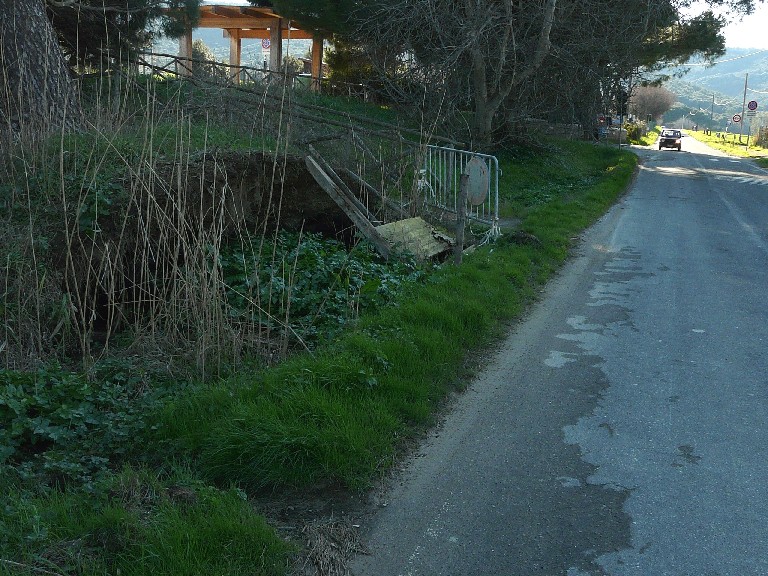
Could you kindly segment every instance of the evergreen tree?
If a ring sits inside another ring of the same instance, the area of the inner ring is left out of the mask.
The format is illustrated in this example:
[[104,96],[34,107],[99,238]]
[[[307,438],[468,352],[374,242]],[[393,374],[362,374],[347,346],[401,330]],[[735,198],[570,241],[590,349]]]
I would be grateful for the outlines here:
[[[156,29],[172,36],[178,36],[184,32],[186,21],[192,25],[196,22],[200,0],[84,0],[70,1],[48,0],[46,4],[49,18],[68,63],[72,66],[98,67],[131,59],[136,51],[147,47],[152,42],[154,23],[161,23]],[[163,12],[169,8],[171,13]]]

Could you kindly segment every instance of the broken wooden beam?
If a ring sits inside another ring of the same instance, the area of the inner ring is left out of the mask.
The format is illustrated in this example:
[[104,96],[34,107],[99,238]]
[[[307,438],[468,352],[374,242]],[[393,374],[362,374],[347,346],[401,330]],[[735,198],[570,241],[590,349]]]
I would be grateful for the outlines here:
[[322,169],[336,185],[340,190],[358,209],[370,222],[382,223],[375,219],[374,215],[370,211],[355,195],[335,171],[332,167],[319,153],[312,145],[308,146],[311,154]]
[[392,250],[387,242],[376,229],[365,214],[359,208],[354,197],[342,190],[324,170],[315,159],[310,156],[305,156],[305,162],[309,171],[320,186],[337,204],[349,217],[353,223],[367,239],[371,241],[377,251],[383,258],[388,259]]

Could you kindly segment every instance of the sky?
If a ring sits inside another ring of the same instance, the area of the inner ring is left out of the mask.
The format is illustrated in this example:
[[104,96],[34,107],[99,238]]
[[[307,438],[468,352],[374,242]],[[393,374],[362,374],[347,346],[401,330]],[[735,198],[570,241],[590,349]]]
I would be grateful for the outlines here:
[[727,48],[751,48],[768,49],[768,3],[762,2],[751,16],[746,17],[740,22],[736,19],[732,20],[727,16],[729,23],[724,30]]

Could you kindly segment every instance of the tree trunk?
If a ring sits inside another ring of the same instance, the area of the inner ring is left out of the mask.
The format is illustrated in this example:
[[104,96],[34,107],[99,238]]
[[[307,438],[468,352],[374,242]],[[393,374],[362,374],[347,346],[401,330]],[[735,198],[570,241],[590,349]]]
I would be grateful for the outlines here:
[[475,43],[470,50],[472,66],[472,75],[474,90],[474,115],[472,125],[473,131],[472,136],[473,142],[482,149],[488,148],[492,142],[493,123],[496,113],[511,91],[513,87],[526,81],[540,68],[550,50],[550,34],[552,30],[557,0],[546,0],[541,16],[538,35],[533,39],[536,43],[532,59],[523,68],[505,72],[504,64],[508,56],[511,56],[515,48],[512,31],[514,24],[511,15],[513,10],[506,11],[510,19],[497,45],[497,54],[500,60],[497,69],[488,70],[489,66],[486,62],[480,44]]
[[1,0],[0,5],[0,90],[0,112],[2,116],[2,129],[25,136],[42,136],[57,128],[71,129],[80,124],[82,117],[76,85],[67,66],[50,22],[46,15],[44,0]]

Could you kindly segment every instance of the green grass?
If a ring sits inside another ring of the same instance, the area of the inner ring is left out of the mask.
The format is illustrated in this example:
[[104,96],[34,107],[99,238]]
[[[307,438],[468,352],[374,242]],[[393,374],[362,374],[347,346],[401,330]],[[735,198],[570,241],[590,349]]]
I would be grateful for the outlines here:
[[183,472],[161,480],[146,471],[127,468],[115,476],[103,488],[106,497],[97,498],[92,494],[54,491],[42,494],[30,494],[15,486],[4,486],[6,499],[0,513],[0,575],[39,574],[43,570],[53,570],[49,573],[93,575],[114,574],[133,575],[170,574],[182,576],[199,576],[211,574],[275,576],[285,574],[292,547],[281,539],[262,517],[254,513],[243,493],[233,489],[220,490],[203,484]]
[[642,146],[649,146],[655,143],[658,137],[659,132],[660,132],[658,128],[654,128],[649,130],[643,135],[634,143]]
[[569,193],[586,191],[606,176],[616,155],[616,151],[612,146],[597,145],[588,146],[582,142],[570,142],[564,141],[541,148],[520,147],[501,152],[499,156],[499,165],[502,171],[500,182],[500,209],[502,216],[524,218],[532,209],[550,202],[569,197]]
[[726,152],[730,155],[750,158],[763,157],[763,161],[768,154],[768,148],[755,145],[754,138],[749,138],[749,145],[747,148],[747,134],[743,135],[740,143],[738,134],[720,132],[721,137],[717,138],[717,133],[706,134],[702,131],[697,131],[687,130],[686,134],[704,143],[713,148]]

